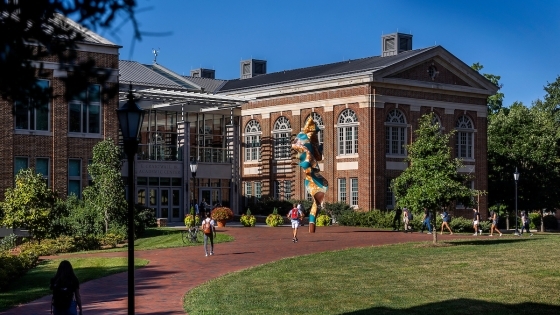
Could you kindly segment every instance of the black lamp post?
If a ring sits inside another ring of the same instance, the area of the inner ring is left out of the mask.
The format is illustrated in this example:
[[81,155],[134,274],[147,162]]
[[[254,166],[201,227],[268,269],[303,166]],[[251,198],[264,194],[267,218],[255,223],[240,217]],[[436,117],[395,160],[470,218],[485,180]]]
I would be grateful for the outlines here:
[[[195,200],[195,190],[196,192],[195,181],[198,164],[196,159],[192,159],[190,163],[190,168],[191,174],[193,181],[193,200]],[[193,212],[193,224],[196,224],[195,218]]]
[[128,101],[116,110],[123,139],[124,149],[128,162],[128,314],[131,315],[135,313],[134,306],[134,217],[134,159],[137,152],[139,140],[138,140],[140,128],[144,117],[144,112],[134,101],[134,97],[132,91],[132,86],[130,86],[128,95],[127,97]]
[[520,174],[517,169],[517,166],[514,173],[515,189],[515,208],[516,216],[515,231],[515,235],[519,236],[520,234],[518,230],[518,217],[517,198],[517,186]]

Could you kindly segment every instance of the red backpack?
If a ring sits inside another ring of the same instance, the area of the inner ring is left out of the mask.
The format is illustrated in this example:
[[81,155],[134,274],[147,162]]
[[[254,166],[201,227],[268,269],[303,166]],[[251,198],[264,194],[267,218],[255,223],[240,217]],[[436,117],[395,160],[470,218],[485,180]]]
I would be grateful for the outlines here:
[[299,217],[299,210],[298,212],[297,208],[293,208],[291,211],[291,215],[290,216],[292,220],[297,220]]

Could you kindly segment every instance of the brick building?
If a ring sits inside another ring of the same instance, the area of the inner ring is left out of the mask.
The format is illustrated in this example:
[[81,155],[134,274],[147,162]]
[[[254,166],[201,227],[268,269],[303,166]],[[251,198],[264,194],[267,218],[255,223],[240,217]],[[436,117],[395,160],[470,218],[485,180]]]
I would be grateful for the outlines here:
[[106,39],[84,28],[73,21],[61,15],[56,15],[62,22],[84,34],[84,40],[77,45],[77,62],[94,59],[97,68],[115,73],[103,86],[94,79],[84,94],[85,98],[78,98],[68,102],[62,96],[65,92],[65,85],[62,79],[68,76],[68,72],[60,69],[60,65],[53,56],[36,62],[38,70],[41,62],[44,68],[37,78],[40,85],[52,87],[54,98],[42,107],[28,108],[0,100],[1,113],[0,118],[0,158],[3,162],[3,166],[0,170],[0,196],[3,200],[6,189],[14,186],[14,176],[22,168],[32,168],[44,175],[50,187],[62,196],[72,193],[80,196],[83,188],[88,184],[87,166],[93,155],[92,150],[96,143],[106,138],[118,139],[118,123],[115,111],[118,105],[118,97],[106,98],[102,97],[104,88],[117,88],[117,81],[119,47]]
[[[414,131],[418,126],[418,117],[433,111],[445,131],[455,129],[457,133],[451,144],[454,155],[463,159],[464,167],[458,171],[473,174],[471,188],[487,190],[487,97],[497,92],[497,87],[441,46],[412,50],[412,35],[394,33],[383,36],[381,56],[377,56],[267,74],[265,60],[242,60],[240,79],[227,81],[219,90],[220,94],[251,99],[241,110],[242,158],[241,176],[244,201],[267,196],[280,199],[309,199],[303,184],[303,174],[295,162],[290,143],[303,126],[307,117],[311,115],[322,129],[319,137],[324,146],[324,160],[320,164],[322,175],[330,182],[325,202],[341,201],[360,209],[391,209],[394,205],[394,197],[389,188],[389,182],[405,169],[406,145],[414,141]],[[487,208],[487,198],[482,196],[479,207],[484,214]],[[457,205],[456,214],[467,214],[461,205]]]

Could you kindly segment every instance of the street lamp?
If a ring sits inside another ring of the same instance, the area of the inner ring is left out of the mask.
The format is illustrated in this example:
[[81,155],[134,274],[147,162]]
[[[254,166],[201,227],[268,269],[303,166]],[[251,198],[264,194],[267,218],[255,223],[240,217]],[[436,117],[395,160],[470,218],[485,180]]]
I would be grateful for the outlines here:
[[514,173],[515,189],[515,208],[516,216],[515,231],[515,235],[519,236],[520,235],[518,229],[518,218],[517,199],[517,186],[520,174],[517,169],[517,166]]
[[134,97],[132,91],[132,86],[129,86],[129,92],[127,97],[128,101],[116,110],[123,140],[124,148],[128,163],[128,314],[133,315],[135,311],[134,308],[134,221],[134,164],[135,155],[137,151],[139,142],[138,138],[140,129],[144,116],[144,112],[134,101]]
[[[195,186],[195,182],[196,174],[198,166],[196,158],[190,161],[190,169],[193,181],[193,200],[195,200],[195,190],[196,192]],[[194,215],[194,211],[193,213],[193,224],[195,224],[196,223]]]

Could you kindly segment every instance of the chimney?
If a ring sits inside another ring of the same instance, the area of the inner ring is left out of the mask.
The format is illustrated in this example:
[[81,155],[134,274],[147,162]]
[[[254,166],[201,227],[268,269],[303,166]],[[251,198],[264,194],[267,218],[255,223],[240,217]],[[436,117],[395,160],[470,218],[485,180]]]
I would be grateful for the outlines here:
[[412,50],[412,35],[408,34],[398,33],[391,33],[393,34],[382,35],[382,52],[381,56],[386,57],[384,56],[389,56],[396,55],[400,53],[405,51]]
[[264,60],[248,59],[250,60],[245,60],[240,62],[240,78],[242,79],[251,78],[259,75],[266,74],[266,66],[267,62],[268,61]]
[[215,79],[215,70],[200,68],[196,69],[194,69],[190,71],[190,76],[193,77],[200,77],[204,78]]

